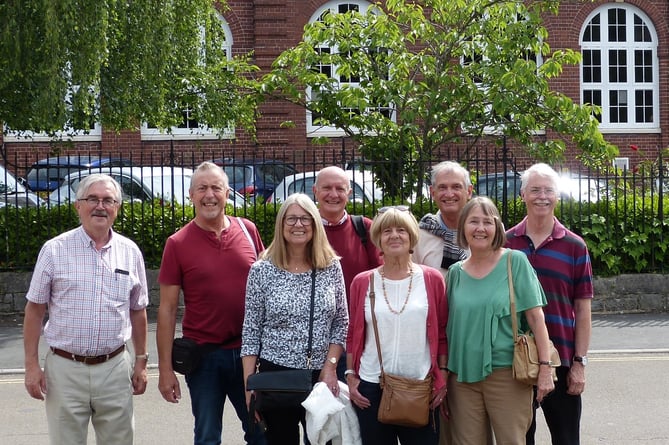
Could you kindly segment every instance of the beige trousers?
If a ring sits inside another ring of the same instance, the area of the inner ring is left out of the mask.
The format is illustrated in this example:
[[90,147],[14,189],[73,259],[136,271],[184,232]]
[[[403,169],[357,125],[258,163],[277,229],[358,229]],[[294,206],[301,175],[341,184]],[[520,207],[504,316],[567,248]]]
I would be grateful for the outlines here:
[[489,431],[491,426],[497,445],[516,445],[525,443],[525,436],[532,419],[532,403],[533,391],[531,386],[516,382],[513,378],[511,368],[495,369],[492,374],[482,381],[474,383],[462,383],[457,381],[454,375],[449,378],[448,399],[451,415],[450,424],[453,445],[486,445],[489,441]]
[[49,350],[45,362],[45,370],[47,389],[45,404],[51,445],[86,445],[89,421],[94,426],[97,445],[133,445],[134,425],[131,375],[132,367],[129,354],[127,350],[106,362],[94,365],[88,365],[63,358]]

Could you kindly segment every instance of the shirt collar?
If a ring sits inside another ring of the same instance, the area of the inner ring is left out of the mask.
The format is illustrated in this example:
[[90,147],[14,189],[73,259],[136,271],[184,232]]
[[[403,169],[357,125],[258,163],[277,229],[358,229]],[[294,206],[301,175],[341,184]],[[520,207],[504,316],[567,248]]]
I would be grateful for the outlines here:
[[[565,237],[567,231],[564,225],[554,216],[554,224],[551,236],[554,239],[560,239]],[[515,237],[525,236],[527,233],[527,215],[515,228],[512,232]]]
[[348,214],[347,213],[344,209],[344,213],[342,218],[336,223],[331,223],[327,220],[326,219],[321,217],[322,222],[324,226],[336,226],[345,223],[348,218]]
[[[78,230],[79,238],[85,246],[91,246],[95,248],[95,242],[86,232],[83,227],[84,226],[79,226],[77,230]],[[108,248],[111,244],[116,233],[110,228],[109,230],[110,234],[108,242],[103,246],[101,250]]]

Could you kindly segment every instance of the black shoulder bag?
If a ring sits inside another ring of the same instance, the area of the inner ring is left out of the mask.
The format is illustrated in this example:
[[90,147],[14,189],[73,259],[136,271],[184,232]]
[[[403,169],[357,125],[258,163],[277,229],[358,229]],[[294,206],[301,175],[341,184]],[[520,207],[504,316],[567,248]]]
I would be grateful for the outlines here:
[[309,324],[309,336],[306,363],[306,369],[292,369],[260,372],[259,367],[260,350],[256,367],[256,373],[248,376],[246,390],[253,390],[252,403],[259,412],[297,407],[306,399],[313,387],[312,378],[314,369],[310,369],[312,356],[312,344],[314,313],[315,283],[316,270],[312,268],[311,298]]

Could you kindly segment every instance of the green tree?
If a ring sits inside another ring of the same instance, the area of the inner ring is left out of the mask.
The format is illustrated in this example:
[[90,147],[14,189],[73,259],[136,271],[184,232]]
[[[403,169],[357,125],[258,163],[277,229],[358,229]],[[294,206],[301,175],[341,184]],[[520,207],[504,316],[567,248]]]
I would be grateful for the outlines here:
[[[263,80],[263,91],[268,95],[288,100],[311,111],[315,124],[337,127],[359,143],[365,158],[376,160],[385,159],[402,160],[393,167],[381,173],[383,185],[398,191],[407,180],[397,182],[412,166],[406,160],[429,161],[435,150],[449,143],[460,142],[470,152],[482,137],[496,135],[498,141],[506,138],[522,145],[533,157],[550,162],[563,157],[569,139],[580,148],[580,158],[586,164],[597,165],[618,151],[604,140],[590,106],[580,106],[564,95],[550,89],[549,82],[561,73],[563,65],[579,63],[580,55],[572,50],[552,51],[547,43],[547,32],[542,23],[543,14],[556,12],[559,2],[550,0],[529,2],[484,0],[387,0],[366,11],[353,11],[343,14],[328,14],[305,28],[303,39],[297,46],[282,53]],[[336,80],[321,66],[332,67],[339,79],[356,79],[353,83]],[[407,179],[421,185],[422,174],[416,170]],[[536,138],[537,131],[551,130],[546,137]],[[324,46],[337,49],[323,51]]]
[[219,130],[237,124],[253,133],[255,121],[255,84],[251,75],[257,68],[249,63],[247,56],[227,60],[219,12],[214,7],[214,3],[225,6],[225,2],[213,2],[209,0],[126,1],[114,0],[13,0],[0,2],[0,90],[0,121],[17,132],[28,130],[53,134],[66,128],[85,130],[97,122],[110,129],[137,129],[143,121],[163,129],[181,124],[183,108],[188,107],[198,122]]

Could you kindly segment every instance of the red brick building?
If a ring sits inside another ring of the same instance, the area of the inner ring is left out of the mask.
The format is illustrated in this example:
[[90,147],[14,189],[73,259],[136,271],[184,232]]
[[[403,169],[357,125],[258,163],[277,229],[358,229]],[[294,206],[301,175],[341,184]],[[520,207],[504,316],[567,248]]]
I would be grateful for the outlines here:
[[[669,4],[668,0],[594,1],[562,0],[558,15],[545,17],[551,49],[572,48],[584,55],[581,66],[568,66],[552,86],[580,103],[585,101],[602,105],[601,129],[606,139],[620,148],[620,157],[628,159],[630,167],[644,158],[653,157],[659,149],[669,146],[667,131],[669,127],[669,92],[666,83],[669,72]],[[242,130],[236,130],[234,137],[220,139],[206,134],[195,136],[190,132],[175,131],[173,136],[161,135],[148,128],[119,134],[99,128],[87,136],[66,144],[54,144],[40,137],[27,141],[5,136],[3,141],[9,159],[16,160],[17,173],[21,176],[24,163],[45,157],[53,152],[82,153],[90,152],[115,153],[149,156],[158,153],[174,153],[196,159],[226,156],[252,156],[256,153],[291,160],[299,166],[302,162],[330,162],[328,153],[340,153],[351,148],[352,144],[336,138],[329,146],[316,148],[310,143],[313,135],[306,110],[281,102],[270,102],[263,105],[257,127],[257,142],[253,142]],[[254,62],[265,73],[275,58],[285,49],[299,43],[304,24],[317,18],[327,8],[363,8],[371,3],[363,0],[228,0],[229,9],[223,15],[232,54],[254,53]],[[283,128],[279,125],[285,121],[294,121],[295,127]],[[521,165],[528,161],[517,153]],[[443,157],[452,156],[451,152],[443,152]],[[638,151],[632,150],[629,145],[640,147]]]

